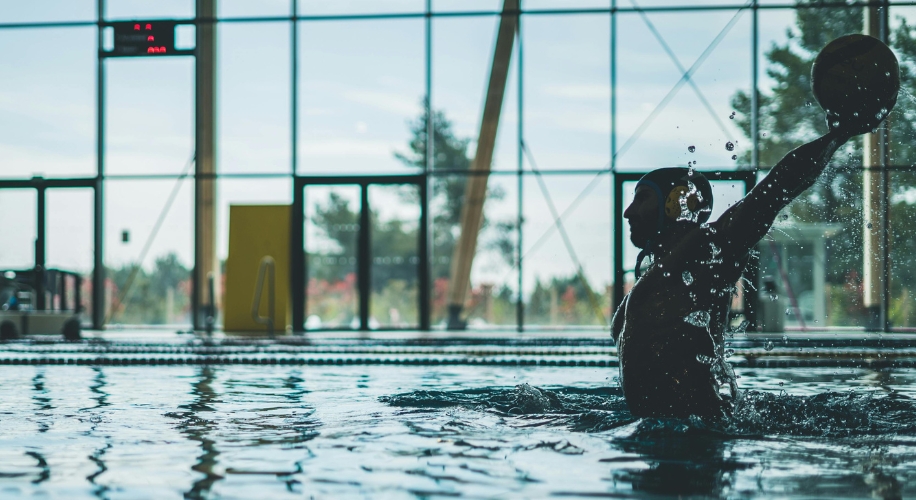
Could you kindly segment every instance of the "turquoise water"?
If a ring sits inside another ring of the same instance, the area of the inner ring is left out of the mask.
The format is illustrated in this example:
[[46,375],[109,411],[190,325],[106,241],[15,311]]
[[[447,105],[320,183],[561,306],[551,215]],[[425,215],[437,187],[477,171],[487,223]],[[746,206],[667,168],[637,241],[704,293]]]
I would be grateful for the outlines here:
[[655,494],[703,497],[811,498],[899,498],[916,494],[916,369],[877,371],[845,368],[737,369],[744,393],[733,418],[713,421],[633,419],[613,382],[617,368],[480,366],[281,366],[211,366],[4,366],[0,395],[0,497],[115,498],[339,498],[539,497],[554,496],[643,497]]

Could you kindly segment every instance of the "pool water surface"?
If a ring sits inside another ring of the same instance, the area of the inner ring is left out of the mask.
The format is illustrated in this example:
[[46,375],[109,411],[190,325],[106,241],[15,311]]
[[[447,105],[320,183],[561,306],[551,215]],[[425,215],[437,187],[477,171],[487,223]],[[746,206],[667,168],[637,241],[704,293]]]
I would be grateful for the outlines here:
[[916,494],[916,369],[873,370],[841,368],[737,369],[742,394],[733,418],[713,420],[633,419],[615,383],[616,368],[528,366],[247,366],[208,366],[4,366],[0,390],[0,497],[43,496],[62,498],[155,498],[412,497],[525,498],[555,496],[642,497],[653,496],[780,498],[899,498]]

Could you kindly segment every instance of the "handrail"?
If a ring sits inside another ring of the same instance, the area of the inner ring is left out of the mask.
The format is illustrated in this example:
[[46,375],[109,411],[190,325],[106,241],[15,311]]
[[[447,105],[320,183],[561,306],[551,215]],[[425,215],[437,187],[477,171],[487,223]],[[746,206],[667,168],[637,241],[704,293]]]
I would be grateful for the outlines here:
[[[260,260],[256,285],[253,299],[251,312],[252,318],[256,323],[267,325],[268,337],[274,338],[275,314],[275,260],[270,256],[265,256]],[[260,316],[259,312],[264,282],[265,276],[267,276],[268,286],[268,316]]]

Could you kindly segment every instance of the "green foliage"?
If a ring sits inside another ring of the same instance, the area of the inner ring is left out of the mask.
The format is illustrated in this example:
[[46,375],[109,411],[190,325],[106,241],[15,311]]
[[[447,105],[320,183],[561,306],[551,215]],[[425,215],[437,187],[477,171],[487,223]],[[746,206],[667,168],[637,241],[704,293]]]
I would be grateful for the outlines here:
[[[110,308],[113,313],[110,322],[116,324],[186,324],[191,322],[190,311],[191,277],[190,270],[181,263],[175,253],[170,253],[156,259],[150,271],[137,264],[129,264],[116,268],[107,268],[108,284],[110,296]],[[135,272],[128,294],[124,294],[130,278]]]
[[[771,45],[765,54],[767,62],[766,73],[775,83],[769,92],[759,94],[759,167],[773,166],[792,149],[825,133],[827,129],[823,112],[815,101],[811,91],[810,70],[818,51],[833,39],[846,34],[863,32],[864,9],[842,0],[799,0],[795,26],[787,31],[788,43]],[[828,242],[827,274],[831,320],[833,324],[860,324],[861,303],[862,237],[862,138],[857,136],[835,155],[831,166],[815,185],[787,208],[787,216],[797,222],[826,222],[843,224],[845,230]],[[916,29],[900,17],[890,37],[891,45],[899,59],[902,91],[896,108],[887,119],[891,141],[890,163],[894,165],[913,165],[916,161],[916,108],[907,90],[916,88]],[[916,216],[913,205],[913,178],[901,173],[892,178],[892,231],[891,254],[893,279],[891,293],[895,304],[912,296],[903,285],[912,288],[916,277],[916,264],[911,250],[916,242]],[[735,120],[749,139],[751,134],[751,98],[747,92],[737,92],[732,99],[732,106],[739,113]],[[914,308],[892,306],[892,318],[896,324],[916,324]],[[748,152],[740,161],[745,168],[755,168]]]
[[602,311],[595,311],[589,298],[587,289],[576,274],[568,277],[554,277],[546,282],[536,279],[535,288],[526,309],[526,323],[538,325],[584,325],[605,326],[605,322],[600,317],[608,317],[610,305],[608,296],[595,294]]
[[[430,213],[433,225],[431,240],[433,258],[431,273],[433,278],[450,276],[450,261],[460,234],[460,218],[468,176],[466,172],[472,167],[468,149],[472,139],[456,137],[452,124],[441,110],[432,110],[433,149],[434,156],[430,169],[436,174],[431,183]],[[480,233],[490,230],[492,234],[485,238],[481,237],[478,244],[480,249],[498,251],[508,265],[513,265],[516,248],[512,240],[518,224],[513,221],[492,221],[485,215]],[[431,116],[425,112],[409,125],[412,137],[409,146],[410,154],[395,153],[396,158],[407,166],[423,169],[426,163],[427,140]],[[487,192],[487,200],[501,201],[505,195],[501,188],[490,186]],[[425,99],[421,107],[427,108]]]

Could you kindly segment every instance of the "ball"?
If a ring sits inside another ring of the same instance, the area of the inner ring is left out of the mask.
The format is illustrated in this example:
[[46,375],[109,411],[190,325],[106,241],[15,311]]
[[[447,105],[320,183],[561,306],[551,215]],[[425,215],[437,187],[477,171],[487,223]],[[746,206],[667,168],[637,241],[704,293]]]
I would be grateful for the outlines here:
[[852,34],[835,39],[825,46],[816,57],[811,70],[812,91],[817,101],[827,114],[828,121],[833,128],[844,121],[867,122],[876,125],[888,114],[895,104],[900,85],[898,61],[891,50],[882,42],[876,38],[860,34]]

